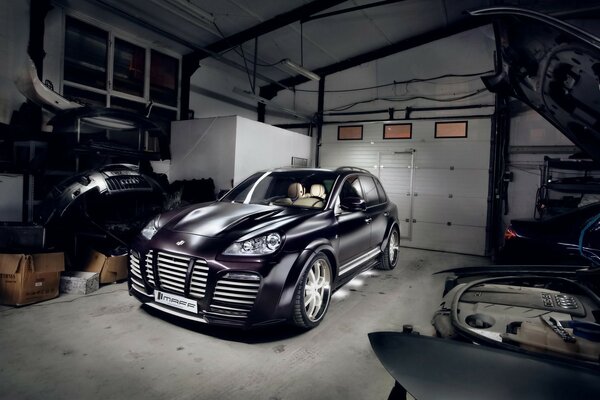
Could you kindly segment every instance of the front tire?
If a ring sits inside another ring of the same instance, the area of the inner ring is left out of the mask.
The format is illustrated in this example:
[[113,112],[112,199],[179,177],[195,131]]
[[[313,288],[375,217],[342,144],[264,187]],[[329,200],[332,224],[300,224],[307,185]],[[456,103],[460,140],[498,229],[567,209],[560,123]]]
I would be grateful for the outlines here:
[[328,308],[331,296],[332,270],[329,260],[323,253],[319,252],[310,259],[304,272],[301,277],[295,291],[293,312],[292,317],[292,322],[297,326],[304,329],[310,329],[316,327],[322,320]]
[[395,227],[393,227],[388,240],[388,243],[383,253],[380,258],[380,262],[376,268],[382,270],[393,270],[396,266],[398,262],[399,248],[399,230]]

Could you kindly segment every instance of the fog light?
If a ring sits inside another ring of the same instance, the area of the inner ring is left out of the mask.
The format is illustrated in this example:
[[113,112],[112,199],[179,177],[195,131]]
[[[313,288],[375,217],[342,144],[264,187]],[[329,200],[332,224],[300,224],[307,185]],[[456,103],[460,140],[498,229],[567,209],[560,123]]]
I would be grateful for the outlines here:
[[225,280],[226,279],[249,280],[250,281],[260,281],[260,277],[258,275],[254,274],[246,273],[233,272],[229,272],[224,275]]

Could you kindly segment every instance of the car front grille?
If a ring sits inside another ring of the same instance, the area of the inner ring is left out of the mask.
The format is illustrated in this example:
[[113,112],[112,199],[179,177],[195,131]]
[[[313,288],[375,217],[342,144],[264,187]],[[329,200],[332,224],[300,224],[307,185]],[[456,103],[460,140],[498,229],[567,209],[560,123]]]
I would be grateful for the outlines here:
[[131,274],[130,276],[132,283],[139,287],[137,289],[144,289],[144,285],[140,265],[140,261],[138,257],[137,257],[131,252],[129,261]]
[[162,288],[168,289],[178,294],[184,295],[185,289],[185,284],[187,272],[190,260],[190,257],[159,251],[157,254],[157,270],[161,289]]
[[[207,297],[207,285],[211,278],[208,265],[205,259],[195,258],[186,295],[186,285],[189,267],[192,257],[180,254],[157,250],[150,250],[141,257],[143,262],[132,251],[130,258],[131,282],[137,289],[147,294],[146,287],[153,289],[163,290],[180,295],[201,300]],[[252,280],[224,276],[216,282],[212,296],[207,299],[210,305],[207,313],[212,315],[237,319],[245,319],[253,307],[260,288],[261,282],[259,276],[254,274]]]
[[154,288],[156,286],[154,276],[153,266],[152,262],[153,258],[153,250],[150,250],[146,255],[145,261],[146,274],[149,285]]
[[242,318],[246,318],[253,306],[260,287],[260,281],[254,281],[226,278],[222,278],[217,282],[213,296],[211,306],[211,313],[229,317]]

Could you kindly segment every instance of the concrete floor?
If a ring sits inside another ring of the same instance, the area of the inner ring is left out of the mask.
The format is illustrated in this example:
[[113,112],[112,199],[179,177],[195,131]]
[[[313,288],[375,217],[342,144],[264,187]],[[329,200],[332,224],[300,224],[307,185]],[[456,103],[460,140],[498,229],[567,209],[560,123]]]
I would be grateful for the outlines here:
[[57,299],[22,308],[0,307],[0,399],[226,399],[387,399],[394,382],[375,357],[366,338],[369,332],[383,330],[401,330],[403,324],[411,323],[422,333],[433,334],[430,320],[441,299],[444,276],[430,274],[449,267],[489,264],[486,258],[402,248],[400,264],[393,272],[371,271],[361,275],[335,294],[326,317],[319,327],[305,333],[285,326],[255,331],[243,331],[191,325],[177,320],[167,319],[141,308],[139,303],[127,294],[126,284],[109,285],[88,296],[63,295]]

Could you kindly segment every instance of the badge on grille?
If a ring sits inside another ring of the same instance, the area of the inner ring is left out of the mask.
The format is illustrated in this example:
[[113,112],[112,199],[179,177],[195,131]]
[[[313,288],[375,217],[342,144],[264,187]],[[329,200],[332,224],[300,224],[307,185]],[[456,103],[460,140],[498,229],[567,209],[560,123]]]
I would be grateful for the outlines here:
[[181,240],[177,242],[176,243],[177,246],[181,246],[186,243],[185,242],[184,240],[183,240]]

